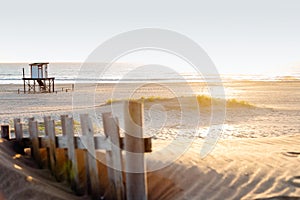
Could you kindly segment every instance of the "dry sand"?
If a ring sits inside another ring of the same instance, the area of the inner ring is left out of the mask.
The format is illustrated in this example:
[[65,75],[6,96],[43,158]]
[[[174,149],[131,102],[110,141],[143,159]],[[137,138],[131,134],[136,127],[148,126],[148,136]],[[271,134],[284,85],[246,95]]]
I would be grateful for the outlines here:
[[0,200],[11,199],[38,199],[36,200],[45,199],[89,199],[86,197],[76,197],[73,193],[69,188],[66,183],[57,183],[48,170],[44,169],[39,169],[35,162],[29,156],[17,154],[14,150],[13,145],[11,142],[0,139]]
[[[188,151],[172,164],[162,169],[148,174],[148,187],[149,199],[264,199],[273,197],[273,199],[300,199],[300,144],[300,133],[290,136],[273,137],[267,138],[243,139],[220,140],[213,152],[202,160],[200,156],[200,150],[204,140],[197,138]],[[86,196],[76,197],[65,183],[57,183],[48,170],[38,169],[32,160],[25,156],[16,156],[11,143],[1,140],[0,145],[0,199],[86,199]],[[2,86],[0,96],[1,105],[0,116],[2,124],[10,120],[14,117],[28,117],[32,115],[42,116],[50,114],[54,117],[72,111],[72,93],[60,92],[56,94],[47,94],[25,95],[16,93],[18,86],[14,85]],[[166,162],[157,155],[149,161],[148,165],[160,165]],[[177,153],[175,149],[168,149],[165,154],[173,155]],[[99,93],[109,90],[109,85],[105,88],[99,89]],[[62,87],[70,87],[70,85],[60,85],[58,91]],[[102,101],[108,97],[104,95]]]
[[[256,139],[226,140],[220,141],[212,153],[204,159],[200,159],[199,152],[201,145],[201,141],[196,141],[188,151],[179,159],[174,163],[163,169],[148,174],[148,185],[149,199],[263,199],[272,197],[275,199],[289,199],[284,197],[296,197],[300,198],[300,177],[299,168],[300,158],[299,145],[300,135],[285,137]],[[0,191],[3,199],[87,199],[87,197],[78,197],[74,195],[66,184],[56,182],[48,170],[42,169],[38,169],[33,161],[29,158],[25,156],[19,157],[12,149],[11,143],[1,140],[0,147],[0,156],[1,164],[0,171]],[[158,159],[152,163],[155,164],[165,161]]]
[[[292,197],[300,199],[300,173],[299,169],[300,159],[299,143],[300,139],[300,135],[271,138],[249,139],[243,139],[223,140],[219,142],[213,152],[205,158],[201,159],[199,154],[202,142],[197,140],[188,151],[178,160],[173,164],[160,171],[149,174],[149,192],[151,199],[263,199],[272,197],[275,199],[288,199]],[[160,181],[162,176],[167,182]]]

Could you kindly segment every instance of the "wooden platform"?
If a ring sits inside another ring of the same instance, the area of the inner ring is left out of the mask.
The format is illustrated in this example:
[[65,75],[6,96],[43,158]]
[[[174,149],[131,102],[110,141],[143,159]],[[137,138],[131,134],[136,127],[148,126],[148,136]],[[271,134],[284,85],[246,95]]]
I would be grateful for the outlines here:
[[55,78],[53,77],[49,78],[22,78],[23,82],[24,93],[49,93],[54,92],[54,82]]

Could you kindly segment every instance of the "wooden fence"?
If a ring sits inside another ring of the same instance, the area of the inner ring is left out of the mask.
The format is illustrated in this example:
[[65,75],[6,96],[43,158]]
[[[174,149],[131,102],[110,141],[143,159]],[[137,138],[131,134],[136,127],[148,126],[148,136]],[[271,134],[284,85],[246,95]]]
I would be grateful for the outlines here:
[[[151,138],[143,138],[143,133],[142,129],[143,123],[143,104],[130,101],[125,104],[125,130],[130,133],[125,133],[125,137],[120,137],[118,119],[109,113],[102,113],[103,120],[104,136],[95,136],[91,119],[87,114],[80,114],[81,135],[74,135],[74,122],[72,117],[65,115],[61,115],[61,124],[62,134],[56,135],[55,121],[48,116],[44,117],[44,127],[43,134],[40,134],[39,127],[39,123],[31,117],[28,122],[29,137],[24,137],[23,132],[23,123],[18,119],[14,119],[15,140],[23,148],[31,148],[32,155],[40,167],[44,167],[43,162],[42,150],[46,151],[48,167],[56,178],[59,181],[67,179],[75,193],[79,195],[88,192],[93,199],[101,199],[105,198],[114,199],[123,199],[134,200],[147,199],[147,184],[146,169],[144,157],[144,153],[151,152]],[[103,188],[100,182],[98,164],[96,150],[105,150],[109,188]],[[83,180],[78,171],[78,160],[78,149],[83,150],[84,158],[85,177]],[[122,150],[126,150],[125,157],[125,166],[123,166],[123,157]],[[59,164],[59,160],[63,160],[63,165]],[[3,127],[4,132],[8,127]],[[2,136],[8,136],[2,132]],[[108,195],[105,190],[110,191]]]

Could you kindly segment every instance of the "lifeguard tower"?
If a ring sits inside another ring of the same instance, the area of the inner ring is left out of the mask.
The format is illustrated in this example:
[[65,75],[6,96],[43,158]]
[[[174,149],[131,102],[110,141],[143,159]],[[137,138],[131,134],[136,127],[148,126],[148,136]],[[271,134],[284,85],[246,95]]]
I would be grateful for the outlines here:
[[26,78],[25,75],[25,71],[23,67],[23,79],[24,93],[49,93],[54,92],[54,77],[48,77],[48,64],[50,63],[31,63],[30,65],[29,63],[30,69],[30,78]]

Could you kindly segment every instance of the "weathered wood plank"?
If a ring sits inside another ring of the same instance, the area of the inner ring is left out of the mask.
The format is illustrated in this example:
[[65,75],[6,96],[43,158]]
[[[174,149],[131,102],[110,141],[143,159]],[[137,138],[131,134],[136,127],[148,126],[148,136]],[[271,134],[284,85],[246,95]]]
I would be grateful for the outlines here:
[[[152,152],[152,138],[150,137],[145,137],[147,138],[142,138],[144,145],[144,152],[147,153]],[[124,137],[120,137],[120,148],[123,150],[125,150],[125,139]]]
[[8,140],[10,139],[10,135],[9,132],[10,134],[9,126],[10,125],[1,125],[1,138]]
[[44,117],[45,129],[45,134],[47,138],[47,148],[49,164],[50,169],[53,175],[57,178],[56,167],[56,150],[55,133],[55,127],[54,120],[50,120],[52,119],[49,117]]
[[66,135],[66,120],[68,117],[68,115],[61,115],[61,122],[62,134],[65,135]]
[[15,118],[14,121],[14,123],[15,137],[17,141],[21,141],[23,137],[23,131],[21,122],[19,118]]
[[[112,160],[111,155],[112,157],[111,149],[110,150],[106,150],[106,163],[108,176],[110,183],[112,192],[110,193],[115,193],[113,185],[114,181],[113,179],[114,175],[114,171],[112,167]],[[111,148],[111,143],[111,142],[108,131],[109,129],[107,121],[107,118],[111,117],[111,113],[102,113],[102,117],[103,125],[105,136],[108,140],[107,140]]]
[[111,147],[109,141],[108,143],[108,138],[104,136],[94,136],[95,149],[98,150],[111,150]]
[[73,119],[68,117],[66,117],[64,121],[63,126],[62,128],[66,130],[64,132],[65,134],[67,139],[66,143],[67,143],[68,158],[68,162],[67,166],[69,167],[69,172],[68,170],[69,178],[71,183],[71,187],[76,193],[80,193],[80,187],[77,162],[77,157],[75,147],[74,134],[74,130]]
[[143,110],[143,104],[137,102],[131,101],[127,101],[129,102],[125,102],[124,112],[125,128],[125,139],[126,161],[126,169],[125,167],[126,175],[126,192],[127,200],[143,200],[147,199],[147,183],[146,170],[144,156],[145,147],[143,137],[143,120],[144,122],[143,115],[144,117]]
[[36,160],[40,167],[42,167],[42,162],[39,147],[38,130],[38,125],[37,121],[29,120],[29,132],[32,145],[32,151],[34,159]]
[[91,194],[93,199],[100,199],[102,193],[103,195],[105,191],[102,191],[100,185],[99,180],[98,169],[95,150],[94,132],[92,123],[88,115],[86,114],[81,114],[80,117],[81,126],[82,132],[82,136],[86,136],[81,138],[83,140],[81,140],[87,150],[86,152],[87,160],[87,167],[86,165],[87,171],[87,177],[91,184],[87,184],[90,188]]
[[48,148],[49,147],[48,136],[40,136],[38,137],[39,143],[39,148]]
[[111,150],[107,151],[106,154],[106,159],[108,168],[108,172],[109,178],[112,183],[113,187],[113,198],[116,199],[120,200],[125,199],[125,190],[123,182],[122,169],[123,169],[122,164],[122,155],[120,145],[120,141],[119,128],[118,119],[113,117],[112,117],[111,113],[103,113],[102,115],[103,119],[103,123],[104,131],[105,135],[110,138],[111,144]]
[[[109,139],[104,136],[94,136],[94,142],[96,151],[97,150],[110,150],[111,148],[111,147],[108,141],[108,140]],[[57,148],[67,149],[67,138],[64,136],[56,136],[56,142]],[[86,147],[82,140],[87,140],[83,138],[87,137],[85,136],[79,136],[81,137],[75,136],[74,139],[74,144],[76,149],[86,149]]]
[[66,127],[66,117],[67,119],[68,115],[61,115],[61,124],[62,136],[64,143],[65,141],[65,146],[62,151],[60,150],[59,154],[60,166],[61,171],[60,172],[61,175],[59,176],[61,177],[60,180],[70,179],[69,178],[68,169],[66,168],[70,168],[69,163],[68,165],[64,162],[69,162],[68,153],[67,147],[68,148],[67,144]]
[[[103,136],[97,135],[99,136],[94,136],[95,151],[96,150],[103,150],[110,151],[111,147],[110,138]],[[67,149],[67,138],[64,136],[60,135],[57,136],[55,136],[55,140],[56,148]],[[74,136],[75,145],[75,149],[86,149],[86,147],[82,140],[86,140],[84,138],[87,136]],[[48,136],[39,136],[39,142],[40,148],[49,148],[49,144],[48,140],[49,140]],[[152,152],[151,148],[151,138],[143,138],[145,149],[145,153]],[[122,137],[120,137],[120,146],[121,150],[125,150],[125,144],[124,146],[125,139]],[[24,140],[28,141],[28,137],[23,137],[22,141]],[[28,147],[30,146],[24,146],[26,147],[24,148]]]

